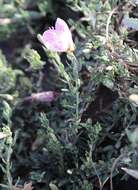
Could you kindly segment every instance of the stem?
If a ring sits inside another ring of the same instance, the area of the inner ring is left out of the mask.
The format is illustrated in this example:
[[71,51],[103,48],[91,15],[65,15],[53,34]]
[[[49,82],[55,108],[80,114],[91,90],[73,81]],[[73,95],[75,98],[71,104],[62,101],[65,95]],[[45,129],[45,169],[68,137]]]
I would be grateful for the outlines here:
[[70,91],[72,91],[73,87],[71,83],[70,78],[66,71],[63,69],[62,70],[59,68],[63,67],[62,63],[60,61],[54,60],[54,64],[60,74],[66,81],[69,87]]
[[115,12],[116,12],[117,8],[116,6],[109,14],[109,16],[107,20],[106,29],[106,42],[108,42],[109,38],[109,27],[112,16]]
[[101,190],[102,186],[102,182],[100,177],[98,173],[94,162],[93,161],[93,146],[91,143],[90,148],[89,157],[89,161],[91,161],[92,166],[96,175],[97,175],[98,181],[99,181],[100,189]]
[[6,166],[6,170],[8,183],[9,189],[12,190],[12,179],[11,175],[10,170],[11,165],[10,162],[12,151],[11,145],[9,145],[7,153],[8,155],[7,154]]
[[79,119],[79,94],[80,93],[76,92],[76,123]]
[[117,158],[115,160],[112,166],[110,176],[110,189],[113,190],[113,173],[116,166],[119,161],[123,159],[126,155],[126,151],[125,153],[123,153]]
[[78,124],[79,118],[79,88],[80,84],[79,86],[79,82],[78,78],[79,80],[78,66],[79,65],[78,61],[73,53],[71,55],[73,58],[74,69],[73,67],[74,71],[74,75],[75,85],[75,89],[76,103],[76,124]]

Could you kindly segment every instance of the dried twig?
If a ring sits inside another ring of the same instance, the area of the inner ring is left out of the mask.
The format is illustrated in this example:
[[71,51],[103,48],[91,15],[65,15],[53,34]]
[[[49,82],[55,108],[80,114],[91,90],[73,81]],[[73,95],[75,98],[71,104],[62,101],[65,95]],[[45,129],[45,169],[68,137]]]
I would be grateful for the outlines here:
[[109,27],[111,20],[112,17],[115,12],[117,11],[118,7],[115,7],[109,14],[109,16],[107,20],[106,29],[106,42],[108,42],[109,36]]

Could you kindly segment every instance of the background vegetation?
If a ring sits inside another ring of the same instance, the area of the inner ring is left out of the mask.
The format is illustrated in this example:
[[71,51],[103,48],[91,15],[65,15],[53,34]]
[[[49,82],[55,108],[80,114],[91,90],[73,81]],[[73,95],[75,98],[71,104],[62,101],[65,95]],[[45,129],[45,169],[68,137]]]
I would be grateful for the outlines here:
[[[0,0],[0,114],[1,131],[0,136],[0,183],[1,189],[18,190],[31,190],[32,186],[37,190],[96,190],[109,189],[113,190],[119,184],[121,180],[128,180],[128,177],[121,168],[125,167],[134,169],[138,169],[138,154],[137,150],[138,136],[137,132],[138,120],[137,108],[138,106],[138,100],[134,98],[134,94],[138,94],[138,50],[137,31],[122,26],[122,20],[127,14],[131,18],[138,18],[137,9],[137,1],[121,0],[39,0],[35,1],[31,0]],[[50,26],[54,24],[57,17],[64,19],[70,26],[76,48],[74,56],[65,53],[59,54],[53,53],[43,48],[41,43],[37,40],[37,35],[42,33]],[[53,91],[58,94],[54,101],[50,103],[35,101],[25,101],[24,98],[29,96],[33,93],[43,92],[44,91]]]

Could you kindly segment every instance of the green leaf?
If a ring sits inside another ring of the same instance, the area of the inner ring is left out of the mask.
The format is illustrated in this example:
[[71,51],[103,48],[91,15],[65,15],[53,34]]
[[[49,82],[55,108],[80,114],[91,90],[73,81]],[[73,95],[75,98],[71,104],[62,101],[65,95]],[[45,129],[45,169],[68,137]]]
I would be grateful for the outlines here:
[[54,184],[50,183],[49,185],[51,190],[59,190],[57,186]]
[[36,50],[28,48],[27,47],[24,51],[23,57],[30,63],[30,68],[33,70],[38,70],[42,69],[45,63],[46,62],[42,61],[40,56]]

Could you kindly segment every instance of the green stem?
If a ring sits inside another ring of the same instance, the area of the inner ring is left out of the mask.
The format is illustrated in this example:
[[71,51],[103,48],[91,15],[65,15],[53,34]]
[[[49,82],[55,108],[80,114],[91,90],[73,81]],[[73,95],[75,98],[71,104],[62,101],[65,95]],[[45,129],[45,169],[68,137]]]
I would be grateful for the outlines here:
[[80,87],[79,83],[79,79],[78,66],[79,65],[78,61],[73,53],[71,55],[73,58],[74,69],[73,67],[74,71],[74,75],[75,85],[75,89],[76,103],[76,125],[78,125],[79,117],[79,87]]
[[11,145],[9,145],[7,153],[8,155],[7,154],[6,166],[6,170],[8,183],[9,189],[12,190],[12,179],[10,171],[11,165],[10,161],[12,152],[12,148]]
[[76,121],[78,124],[79,116],[79,94],[80,93],[76,92]]

